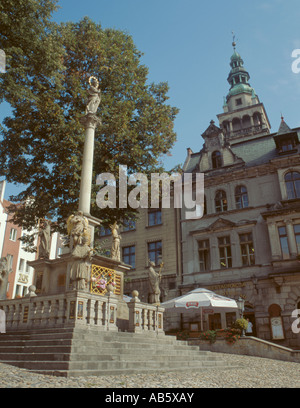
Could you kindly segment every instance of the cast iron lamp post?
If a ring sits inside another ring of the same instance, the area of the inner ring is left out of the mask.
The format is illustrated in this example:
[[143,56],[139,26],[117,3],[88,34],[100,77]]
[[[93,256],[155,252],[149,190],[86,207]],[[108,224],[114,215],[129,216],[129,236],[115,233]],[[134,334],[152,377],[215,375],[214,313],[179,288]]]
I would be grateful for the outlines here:
[[[245,302],[243,298],[240,295],[239,298],[236,302],[237,302],[237,303],[240,316],[241,319],[243,319],[244,306]],[[243,337],[245,336],[245,332],[243,328],[242,331],[241,336]]]

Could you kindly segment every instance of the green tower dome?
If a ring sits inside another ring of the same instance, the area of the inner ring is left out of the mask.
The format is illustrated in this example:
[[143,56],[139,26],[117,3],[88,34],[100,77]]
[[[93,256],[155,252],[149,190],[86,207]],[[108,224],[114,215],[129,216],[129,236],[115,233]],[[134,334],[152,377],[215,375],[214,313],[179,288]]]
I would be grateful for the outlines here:
[[227,102],[232,95],[237,95],[241,93],[248,93],[252,95],[253,89],[248,82],[250,78],[250,76],[246,69],[244,68],[243,63],[244,63],[242,58],[235,48],[236,43],[233,43],[234,51],[230,59],[230,63],[231,69],[228,76],[227,80],[231,86],[228,94],[226,98]]

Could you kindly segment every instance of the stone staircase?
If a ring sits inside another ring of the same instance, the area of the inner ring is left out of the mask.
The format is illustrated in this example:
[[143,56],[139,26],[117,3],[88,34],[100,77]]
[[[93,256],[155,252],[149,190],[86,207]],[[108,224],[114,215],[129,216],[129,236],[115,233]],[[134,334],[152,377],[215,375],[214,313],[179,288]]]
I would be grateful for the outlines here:
[[111,332],[78,328],[63,328],[59,329],[48,329],[0,334],[0,362],[29,370],[42,374],[70,377],[75,376],[131,374],[153,372],[186,370],[195,371],[206,370],[212,368],[227,369],[236,367],[222,360],[220,354],[207,351],[200,351],[198,346],[190,346],[184,341],[176,340],[174,336],[158,335],[153,333],[139,334],[124,332]]

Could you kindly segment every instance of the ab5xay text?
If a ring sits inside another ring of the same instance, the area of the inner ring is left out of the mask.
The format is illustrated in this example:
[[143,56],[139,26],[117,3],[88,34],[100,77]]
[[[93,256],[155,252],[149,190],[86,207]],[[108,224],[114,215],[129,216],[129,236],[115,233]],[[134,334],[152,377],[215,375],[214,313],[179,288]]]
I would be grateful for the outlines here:
[[194,395],[194,393],[189,393],[181,392],[183,393],[163,392],[158,392],[156,393],[152,392],[149,397],[131,394],[119,394],[112,392],[113,393],[105,396],[105,402],[112,403],[114,402],[119,403],[130,403],[134,406],[140,401],[138,400],[145,401],[155,403],[162,403],[191,402]]

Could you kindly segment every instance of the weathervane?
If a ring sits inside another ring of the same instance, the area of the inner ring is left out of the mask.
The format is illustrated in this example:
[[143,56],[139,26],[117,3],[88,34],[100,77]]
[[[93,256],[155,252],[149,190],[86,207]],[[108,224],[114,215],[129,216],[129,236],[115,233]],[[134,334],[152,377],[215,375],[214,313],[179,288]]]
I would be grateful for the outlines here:
[[236,43],[235,39],[236,37],[233,31],[232,30],[233,40],[232,45],[235,51]]

